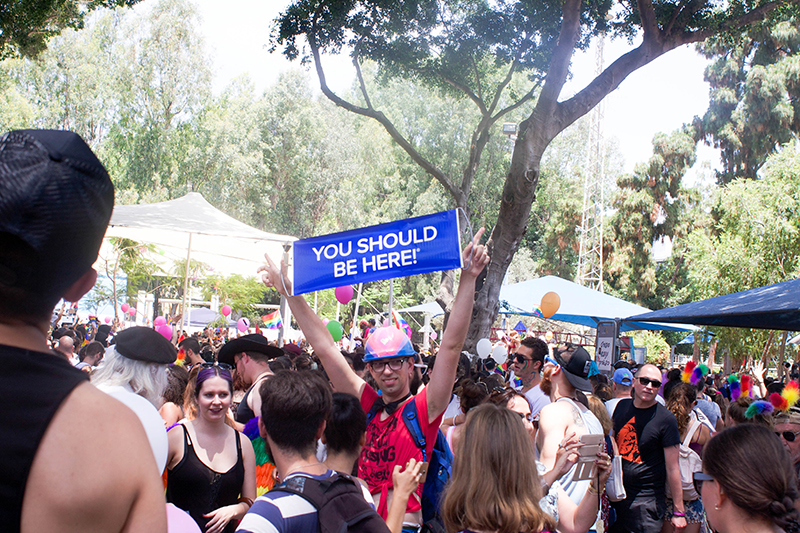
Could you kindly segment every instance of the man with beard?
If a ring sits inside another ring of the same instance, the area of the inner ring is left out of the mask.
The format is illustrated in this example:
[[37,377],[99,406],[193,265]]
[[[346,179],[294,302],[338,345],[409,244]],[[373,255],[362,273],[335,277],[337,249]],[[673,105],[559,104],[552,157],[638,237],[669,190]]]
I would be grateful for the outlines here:
[[[541,409],[539,419],[539,428],[536,439],[541,461],[549,471],[554,467],[557,453],[569,440],[578,439],[587,434],[603,435],[602,424],[587,407],[578,401],[576,391],[592,391],[591,382],[587,379],[591,366],[591,360],[587,351],[582,347],[567,343],[554,348],[553,357],[545,356],[544,370],[540,386],[542,391],[549,396],[551,403]],[[559,479],[564,490],[575,503],[579,504],[590,486],[590,480],[574,480],[577,464]]]
[[529,336],[522,340],[520,345],[511,357],[514,374],[523,383],[519,391],[524,394],[530,405],[532,419],[536,420],[541,409],[550,402],[550,398],[540,387],[541,378],[540,374],[544,363],[544,358],[548,355],[549,351],[547,344],[539,338]]
[[240,375],[245,385],[249,387],[238,407],[235,414],[235,421],[243,425],[258,415],[254,414],[261,412],[261,397],[257,389],[265,379],[272,375],[269,365],[269,361],[283,355],[283,351],[278,347],[270,345],[264,336],[257,334],[249,334],[231,341],[221,348],[218,357],[219,362],[224,363],[236,368],[237,374]]
[[[644,365],[637,373],[634,383],[634,399],[624,399],[618,403],[613,416],[614,434],[622,460],[623,468],[623,477],[627,498],[614,504],[618,519],[609,530],[615,532],[655,533],[661,531],[666,509],[665,486],[669,483],[672,494],[682,494],[682,488],[679,461],[679,447],[681,440],[675,415],[657,402],[656,397],[661,384],[661,373],[655,365]],[[683,500],[679,498],[674,500],[674,515],[668,518],[673,528],[680,530],[686,527]]]

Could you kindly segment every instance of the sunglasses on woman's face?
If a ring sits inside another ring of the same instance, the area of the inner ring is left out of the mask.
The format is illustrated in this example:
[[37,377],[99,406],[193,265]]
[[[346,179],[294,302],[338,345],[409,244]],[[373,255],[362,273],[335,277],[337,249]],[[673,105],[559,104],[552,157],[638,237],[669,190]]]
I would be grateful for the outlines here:
[[695,489],[698,495],[700,495],[702,490],[702,486],[705,481],[712,481],[714,478],[711,476],[702,472],[693,472],[693,481]]
[[206,362],[199,365],[204,369],[217,367],[230,373],[232,370],[232,368],[229,364],[217,362]]

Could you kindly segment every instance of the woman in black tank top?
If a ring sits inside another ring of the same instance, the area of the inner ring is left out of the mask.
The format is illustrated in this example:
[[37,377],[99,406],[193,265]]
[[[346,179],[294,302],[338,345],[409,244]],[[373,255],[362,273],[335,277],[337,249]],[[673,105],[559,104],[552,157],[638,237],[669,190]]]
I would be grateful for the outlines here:
[[255,456],[249,439],[226,424],[226,416],[232,402],[232,382],[230,373],[224,366],[210,365],[197,373],[195,394],[198,410],[197,418],[172,429],[169,433],[169,453],[168,462],[167,501],[188,512],[205,533],[233,532],[238,522],[249,509],[256,494]]

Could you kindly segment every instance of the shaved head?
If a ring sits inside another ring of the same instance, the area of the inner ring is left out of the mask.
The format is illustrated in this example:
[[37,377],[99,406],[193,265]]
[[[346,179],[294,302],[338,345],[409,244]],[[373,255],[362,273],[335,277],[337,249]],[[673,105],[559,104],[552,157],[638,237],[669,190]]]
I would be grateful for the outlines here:
[[661,372],[658,367],[652,364],[646,364],[641,367],[636,373],[636,377],[650,377],[661,380]]

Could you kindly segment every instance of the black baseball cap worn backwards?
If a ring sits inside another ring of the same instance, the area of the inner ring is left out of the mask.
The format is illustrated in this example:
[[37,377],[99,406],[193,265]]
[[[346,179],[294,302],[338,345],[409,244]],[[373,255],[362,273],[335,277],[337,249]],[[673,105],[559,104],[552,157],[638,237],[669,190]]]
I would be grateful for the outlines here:
[[560,365],[568,381],[575,389],[583,391],[592,391],[592,387],[591,382],[587,379],[591,368],[591,358],[589,354],[583,347],[570,344],[557,346],[553,351],[553,357]]

